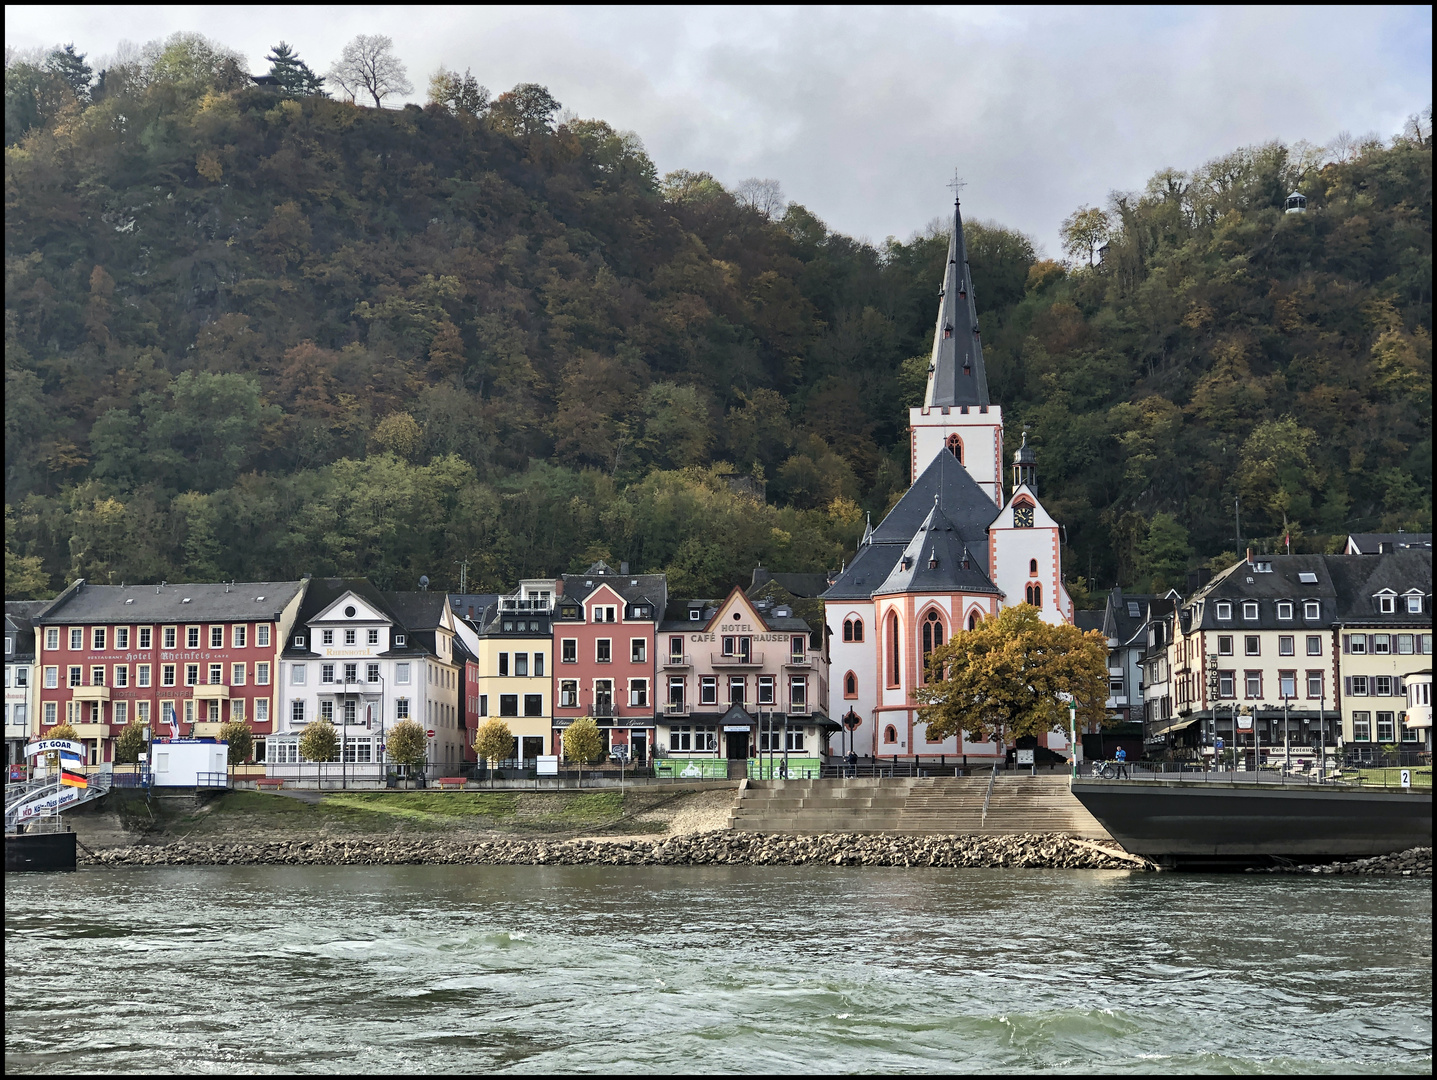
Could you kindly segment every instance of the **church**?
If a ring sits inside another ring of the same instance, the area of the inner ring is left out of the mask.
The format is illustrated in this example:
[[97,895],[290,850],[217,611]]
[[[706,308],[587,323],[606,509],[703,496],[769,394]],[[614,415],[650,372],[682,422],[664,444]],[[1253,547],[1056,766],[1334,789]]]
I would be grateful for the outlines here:
[[[992,742],[970,744],[962,734],[930,741],[912,693],[924,681],[927,656],[953,634],[962,632],[1005,607],[1028,602],[1050,623],[1072,622],[1074,606],[1062,583],[1060,528],[1037,497],[1036,455],[1024,440],[1013,457],[1011,495],[1003,495],[1003,412],[989,398],[971,275],[967,260],[960,206],[956,203],[923,406],[910,409],[910,488],[876,528],[869,525],[854,557],[823,595],[830,638],[830,715],[852,729],[831,752],[877,757],[996,756],[1004,750]],[[1065,736],[1048,736],[1051,749],[1066,748]]]

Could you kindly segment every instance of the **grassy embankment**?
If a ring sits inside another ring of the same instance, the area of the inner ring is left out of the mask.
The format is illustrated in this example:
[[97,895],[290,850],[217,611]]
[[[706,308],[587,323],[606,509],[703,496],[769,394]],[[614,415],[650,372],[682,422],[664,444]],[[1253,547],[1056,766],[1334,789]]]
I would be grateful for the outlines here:
[[302,836],[309,833],[387,834],[395,832],[492,833],[539,835],[613,832],[626,834],[665,833],[665,822],[633,820],[647,810],[672,806],[675,793],[595,792],[441,792],[435,791],[326,793],[314,802],[271,793],[234,790],[200,807],[161,812],[155,823],[163,833],[216,839]]
[[[1400,787],[1400,774],[1402,769],[1395,767],[1389,768],[1374,768],[1354,770],[1344,770],[1344,779],[1372,786]],[[1431,788],[1433,783],[1433,770],[1431,766],[1410,767],[1412,787]]]

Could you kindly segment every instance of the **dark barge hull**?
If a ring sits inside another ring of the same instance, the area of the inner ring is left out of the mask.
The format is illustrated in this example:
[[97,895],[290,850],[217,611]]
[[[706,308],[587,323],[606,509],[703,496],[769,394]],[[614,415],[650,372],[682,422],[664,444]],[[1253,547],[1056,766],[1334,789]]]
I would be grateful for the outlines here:
[[75,870],[77,857],[77,835],[70,831],[6,833],[5,838],[5,872]]
[[1107,780],[1080,778],[1072,781],[1072,793],[1127,851],[1161,861],[1255,863],[1277,858],[1310,861],[1325,858],[1374,856],[1432,844],[1432,798],[1431,791],[1355,790],[1339,787],[1213,782],[1145,780]]

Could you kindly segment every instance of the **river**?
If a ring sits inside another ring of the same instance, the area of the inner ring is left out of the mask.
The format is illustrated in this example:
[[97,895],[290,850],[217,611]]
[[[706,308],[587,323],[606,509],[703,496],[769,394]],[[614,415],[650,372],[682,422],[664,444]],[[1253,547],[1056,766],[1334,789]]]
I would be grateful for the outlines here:
[[5,1060],[7,1072],[353,1072],[401,1074],[464,1071],[660,1073],[664,1072],[1432,1072],[1431,880],[1063,871],[738,867],[386,867],[93,868],[70,874],[6,875]]

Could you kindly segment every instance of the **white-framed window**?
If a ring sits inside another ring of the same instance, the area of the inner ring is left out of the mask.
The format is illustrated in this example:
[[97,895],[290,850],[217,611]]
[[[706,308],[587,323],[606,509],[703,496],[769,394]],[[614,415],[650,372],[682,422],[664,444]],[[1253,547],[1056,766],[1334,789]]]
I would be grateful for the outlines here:
[[565,638],[561,640],[561,663],[577,663],[577,639],[573,638]]
[[331,629],[323,629],[321,632],[321,644],[325,646],[332,646],[334,643],[334,631]]
[[717,676],[700,676],[700,705],[717,705]]
[[790,699],[792,711],[799,712],[807,711],[807,678],[803,676],[791,676]]
[[82,685],[82,668],[76,664],[69,667],[69,687],[77,687]]
[[376,628],[371,628],[367,630],[367,644],[370,646],[375,646],[379,644],[379,630]]
[[117,650],[125,650],[129,648],[130,631],[128,627],[117,627],[115,633],[115,643]]
[[611,639],[604,638],[600,639],[596,639],[596,662],[601,663],[610,663],[612,660],[612,643]]
[[1223,601],[1216,603],[1215,608],[1216,618],[1220,620],[1230,620],[1232,617],[1232,603]]
[[269,720],[269,698],[255,698],[255,719],[256,723],[267,723]]
[[58,666],[46,666],[44,669],[43,684],[45,688],[58,688]]
[[1312,656],[1321,655],[1322,650],[1321,645],[1322,640],[1320,635],[1306,635],[1306,651],[1307,655]]
[[1291,635],[1279,635],[1279,656],[1291,656],[1295,655],[1295,637]]
[[48,702],[44,704],[44,724],[48,726],[54,726],[57,722],[57,703],[53,702]]
[[231,721],[241,722],[245,720],[245,699],[241,697],[231,699]]
[[1249,621],[1257,620],[1259,616],[1258,603],[1254,601],[1248,601],[1243,603],[1243,619]]
[[1354,655],[1365,655],[1367,652],[1367,635],[1364,633],[1356,633],[1347,636],[1350,653]]
[[1285,601],[1279,601],[1276,606],[1277,618],[1280,620],[1291,620],[1294,616],[1294,606],[1291,602]]
[[1383,633],[1374,633],[1372,636],[1372,654],[1390,654],[1391,648],[1390,635]]
[[321,666],[321,684],[329,684],[335,682],[335,669],[336,667],[334,663],[323,663]]
[[151,664],[141,664],[137,666],[137,685],[141,687],[149,687],[151,684]]
[[306,681],[306,665],[302,663],[291,664],[291,681],[292,685],[304,685]]
[[1229,656],[1233,655],[1233,635],[1218,635],[1218,655],[1223,656]]
[[1351,676],[1349,682],[1350,688],[1349,692],[1351,696],[1369,696],[1369,680],[1367,676]]
[[1393,696],[1393,687],[1394,681],[1392,676],[1380,675],[1373,677],[1373,696],[1383,696],[1381,697]]
[[775,680],[773,675],[759,675],[758,679],[757,692],[757,705],[771,705],[775,704],[774,692],[775,688]]
[[146,700],[136,701],[136,722],[144,724],[150,723],[151,713],[150,714],[151,702]]
[[1395,713],[1387,711],[1377,711],[1376,716],[1376,726],[1377,742],[1390,743],[1395,741]]
[[631,638],[631,662],[638,663],[642,663],[647,661],[647,642],[645,638]]
[[115,665],[114,674],[114,684],[116,688],[129,686],[129,674],[128,665]]
[[1384,614],[1391,614],[1396,612],[1396,599],[1395,595],[1385,594],[1379,594],[1377,597],[1379,611]]
[[396,683],[400,685],[409,685],[411,680],[411,664],[406,662],[396,664]]
[[296,723],[305,723],[305,701],[302,699],[297,699],[292,702],[291,715],[291,722]]
[[516,653],[514,656],[514,673],[516,677],[528,677],[529,671],[529,655],[526,653]]
[[523,699],[524,717],[539,717],[544,715],[543,706],[543,694],[524,694]]
[[380,665],[377,663],[369,663],[366,667],[366,681],[369,683],[378,683],[380,680]]
[[648,680],[643,678],[629,679],[629,707],[648,707]]
[[304,648],[305,646],[306,639],[304,635],[295,635],[293,638],[294,648]]
[[196,626],[188,626],[186,629],[186,647],[190,649],[196,649],[200,647],[200,627]]
[[246,666],[242,663],[232,663],[231,686],[241,686],[245,685],[246,677]]
[[541,652],[537,652],[533,654],[533,677],[545,677],[545,655]]
[[223,665],[219,663],[210,663],[208,673],[208,683],[211,685],[220,685],[223,680]]
[[1250,656],[1255,656],[1260,655],[1260,637],[1257,635],[1245,635],[1245,655]]
[[1405,596],[1407,614],[1418,614],[1422,613],[1423,603],[1423,596],[1419,593],[1410,593]]
[[177,665],[171,664],[164,664],[162,667],[162,686],[171,687],[176,685],[176,673]]
[[729,705],[742,705],[745,700],[746,676],[730,675],[729,680]]
[[787,729],[786,738],[786,749],[791,752],[805,752],[805,733],[802,727],[792,728]]
[[146,651],[152,647],[152,627],[140,627],[137,634],[138,648]]
[[45,636],[45,648],[48,650],[57,650],[59,647],[59,632],[58,628],[51,627],[46,629]]
[[1414,635],[1409,633],[1405,633],[1396,635],[1397,643],[1397,653],[1403,655],[1412,655],[1414,652],[1414,646],[1415,642]]
[[210,627],[210,647],[214,649],[223,648],[223,643],[224,627],[221,625]]
[[344,644],[347,646],[354,646],[357,642],[356,631],[353,629],[346,629],[344,632]]
[[269,685],[270,679],[270,662],[258,662],[255,666],[255,681],[257,685]]
[[270,643],[270,626],[267,624],[261,624],[256,627],[256,647],[269,647]]
[[185,666],[185,686],[194,686],[199,684],[199,664],[189,664]]
[[177,626],[167,626],[162,628],[162,648],[169,650],[177,648]]
[[401,720],[407,720],[410,716],[410,700],[406,697],[401,697],[396,699],[396,719]]
[[232,648],[242,648],[247,647],[247,642],[248,636],[247,629],[247,624],[234,624],[231,629]]
[[1355,742],[1371,742],[1371,725],[1370,721],[1371,713],[1367,711],[1353,711],[1353,738]]
[[96,627],[92,629],[92,651],[103,651],[106,647],[107,634],[105,628],[101,627]]

